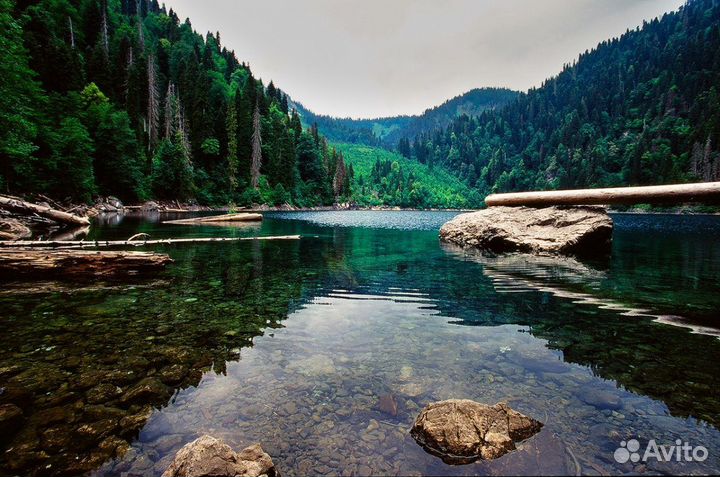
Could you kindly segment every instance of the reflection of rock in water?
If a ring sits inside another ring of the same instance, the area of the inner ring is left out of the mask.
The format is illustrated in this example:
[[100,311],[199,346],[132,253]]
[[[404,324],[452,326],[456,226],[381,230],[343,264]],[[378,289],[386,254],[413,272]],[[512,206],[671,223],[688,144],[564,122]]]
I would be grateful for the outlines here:
[[592,305],[605,310],[615,311],[624,316],[642,316],[652,318],[658,322],[688,328],[694,333],[720,337],[720,330],[695,324],[680,316],[661,314],[648,308],[621,303],[612,299],[601,297],[586,290],[598,290],[606,276],[604,272],[570,257],[519,253],[495,255],[485,254],[478,251],[465,249],[449,244],[442,244],[443,249],[456,256],[479,263],[483,266],[483,274],[492,280],[495,290],[500,293],[519,293],[531,291],[550,293],[557,297],[570,300],[574,303]]

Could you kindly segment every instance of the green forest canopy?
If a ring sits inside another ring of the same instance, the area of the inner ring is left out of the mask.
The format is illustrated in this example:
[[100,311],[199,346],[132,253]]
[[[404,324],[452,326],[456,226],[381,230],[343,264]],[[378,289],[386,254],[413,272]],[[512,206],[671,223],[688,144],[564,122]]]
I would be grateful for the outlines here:
[[210,204],[293,203],[303,206],[330,204],[344,194],[342,161],[316,129],[304,130],[296,113],[289,111],[287,96],[272,83],[265,86],[254,77],[248,65],[239,62],[233,53],[221,45],[219,33],[201,36],[194,32],[188,19],[183,23],[172,10],[167,11],[154,0],[26,0],[22,1],[0,0],[0,46],[4,52],[0,60],[0,190],[10,193],[41,193],[60,198],[87,201],[97,195],[113,195],[130,202],[149,198],[195,200]]

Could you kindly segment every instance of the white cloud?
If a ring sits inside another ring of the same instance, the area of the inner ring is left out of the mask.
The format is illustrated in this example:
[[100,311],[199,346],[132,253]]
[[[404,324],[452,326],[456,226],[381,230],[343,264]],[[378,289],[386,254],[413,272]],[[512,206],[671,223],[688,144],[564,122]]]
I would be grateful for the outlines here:
[[579,53],[667,11],[675,10],[683,0],[296,0],[166,0],[167,6],[174,8],[181,18],[189,17],[198,32],[220,31],[224,46],[235,50],[240,60],[249,62],[255,74],[267,83],[271,78],[282,89],[317,112],[339,116],[372,117],[416,113],[475,87],[502,86],[524,90],[559,72],[563,64],[572,61]]

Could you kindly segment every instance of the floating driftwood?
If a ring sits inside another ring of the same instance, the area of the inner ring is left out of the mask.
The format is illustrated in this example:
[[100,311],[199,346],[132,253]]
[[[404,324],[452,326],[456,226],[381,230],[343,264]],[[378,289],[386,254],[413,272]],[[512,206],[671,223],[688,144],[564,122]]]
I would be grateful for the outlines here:
[[172,220],[162,222],[165,224],[206,224],[232,222],[257,222],[263,220],[263,215],[256,213],[239,213],[237,214],[229,214],[208,216],[185,219]]
[[569,190],[496,194],[489,195],[485,200],[486,206],[519,206],[540,207],[558,205],[627,205],[648,203],[720,202],[720,182],[699,183],[655,186]]
[[29,276],[33,277],[52,278],[56,277],[69,278],[116,278],[140,276],[161,270],[172,261],[168,255],[149,252],[106,251],[84,251],[20,249],[18,250],[0,250],[0,277],[13,278]]
[[285,236],[236,237],[187,238],[175,239],[138,240],[135,236],[128,240],[102,241],[0,241],[0,248],[40,248],[47,249],[60,248],[64,249],[73,248],[119,247],[126,246],[132,246],[136,247],[153,245],[168,244],[191,243],[218,242],[252,241],[271,240],[298,240],[302,237],[299,235],[289,235]]
[[0,196],[0,208],[28,215],[35,214],[52,220],[61,223],[77,225],[90,225],[90,220],[86,217],[82,217],[48,207],[26,202],[12,197]]

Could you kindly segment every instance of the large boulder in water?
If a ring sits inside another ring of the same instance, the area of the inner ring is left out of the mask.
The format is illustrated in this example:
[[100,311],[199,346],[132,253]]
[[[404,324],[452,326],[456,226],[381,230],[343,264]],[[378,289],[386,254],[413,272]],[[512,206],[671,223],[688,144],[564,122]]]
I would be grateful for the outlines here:
[[453,464],[469,463],[478,459],[495,459],[515,449],[515,443],[527,439],[540,431],[543,424],[512,409],[506,404],[502,402],[491,407],[471,400],[458,400],[454,399],[429,404],[421,412],[414,424],[411,433],[415,440],[429,452],[442,458],[445,462]]
[[476,212],[459,215],[441,227],[440,236],[442,240],[464,246],[471,246],[496,253],[515,252],[546,253],[572,255],[590,255],[607,253],[610,249],[613,226],[612,220],[603,207],[579,207],[557,206],[544,208],[514,207],[492,207]]
[[162,475],[162,477],[230,477],[238,476],[251,477],[265,475],[272,477],[276,475],[275,468],[271,458],[257,443],[237,453],[221,440],[208,435],[204,435],[186,445],[177,453],[173,462]]

